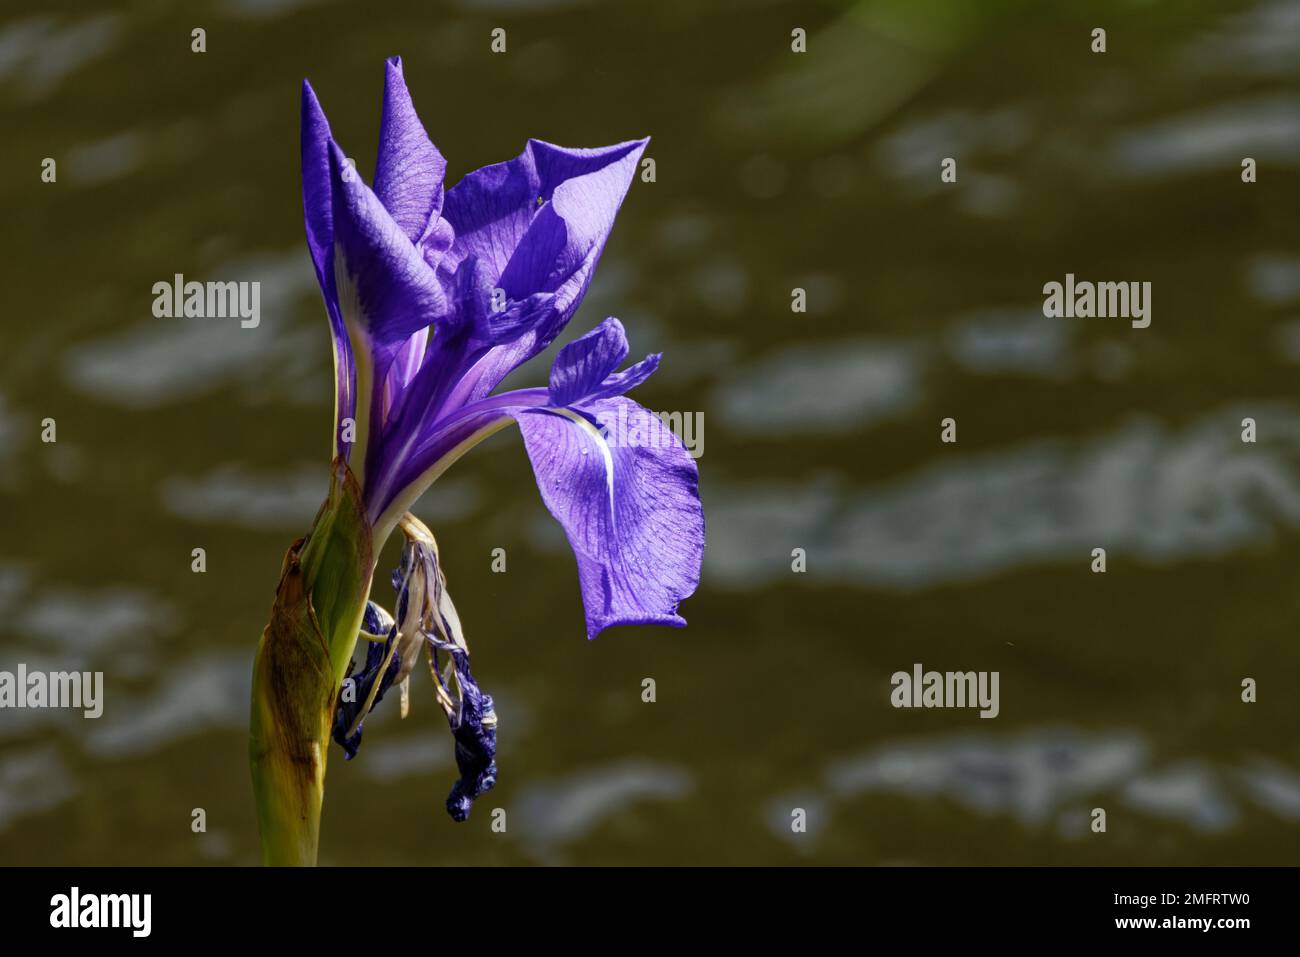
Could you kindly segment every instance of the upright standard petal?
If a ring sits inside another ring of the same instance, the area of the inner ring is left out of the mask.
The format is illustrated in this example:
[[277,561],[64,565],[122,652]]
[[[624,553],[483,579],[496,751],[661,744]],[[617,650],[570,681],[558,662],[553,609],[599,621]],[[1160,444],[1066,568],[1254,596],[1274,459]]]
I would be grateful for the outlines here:
[[704,524],[696,465],[681,443],[657,416],[625,397],[599,399],[579,409],[532,409],[516,415],[545,505],[564,528],[577,561],[589,639],[610,626],[624,624],[686,625],[676,608],[698,585],[704,542]]
[[[451,269],[467,256],[475,255],[487,265],[494,284],[502,275],[543,205],[550,203],[557,188],[570,180],[620,166],[628,167],[623,193],[647,140],[643,139],[595,149],[574,149],[561,147],[538,140],[530,140],[521,154],[514,159],[482,168],[467,175],[447,192],[444,215],[455,231]],[[539,290],[527,290],[526,295]]]
[[446,300],[434,273],[373,192],[352,169],[338,144],[330,143],[330,167],[336,247],[341,250],[348,280],[354,287],[360,312],[355,318],[345,313],[345,319],[356,319],[374,345],[394,350],[418,330],[445,312]]
[[[549,194],[543,193],[535,216],[503,271],[498,282],[510,299],[522,298],[533,293],[567,291],[566,305],[584,292],[591,273],[607,239],[647,141],[641,140],[600,151],[571,151],[534,140],[532,146],[543,175],[543,186],[552,185]],[[589,169],[591,157],[579,157],[576,153],[594,153],[600,156],[600,165]]]
[[440,218],[443,202],[443,191],[446,161],[428,136],[416,112],[403,75],[400,57],[392,57],[386,63],[386,78],[378,155],[374,183],[375,194],[411,242],[418,246],[431,234]]
[[333,295],[334,286],[333,265],[332,190],[330,176],[329,148],[331,141],[330,127],[316,95],[309,82],[304,79],[302,89],[301,118],[301,158],[304,211],[306,231],[309,249],[320,285],[328,301]]
[[548,346],[569,321],[584,295],[647,141],[643,139],[596,150],[567,149],[533,139],[518,159],[473,173],[448,191],[445,214],[457,233],[449,261],[473,254],[489,266],[489,275],[510,301],[519,301],[542,292],[551,296],[547,309],[537,311],[537,325],[474,357],[451,399],[461,404],[487,396],[512,370]]
[[[427,264],[433,268],[452,243],[453,230],[442,217],[446,161],[428,136],[416,112],[403,75],[401,58],[394,56],[385,61],[386,78],[374,191],[397,225],[422,254]],[[429,327],[417,329],[397,351],[387,377],[384,405],[385,416],[404,388],[413,380],[424,360],[428,342]]]
[[355,359],[342,315],[335,282],[332,198],[329,151],[331,136],[328,121],[310,84],[305,79],[302,87],[301,152],[304,216],[308,245],[329,318],[334,355],[335,389],[334,453],[348,461],[352,445],[341,441],[342,422],[355,416],[356,398],[356,374]]

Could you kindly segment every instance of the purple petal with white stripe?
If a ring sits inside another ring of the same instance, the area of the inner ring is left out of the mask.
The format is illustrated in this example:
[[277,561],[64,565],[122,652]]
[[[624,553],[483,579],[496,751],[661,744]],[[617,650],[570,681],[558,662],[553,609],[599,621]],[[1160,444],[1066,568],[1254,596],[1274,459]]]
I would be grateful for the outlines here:
[[[697,587],[704,546],[704,523],[695,462],[674,434],[657,416],[625,397],[596,399],[579,410],[532,409],[516,416],[544,503],[565,531],[576,558],[589,638],[610,626],[628,624],[686,625],[676,608]],[[647,438],[644,446],[615,440],[636,433]]]

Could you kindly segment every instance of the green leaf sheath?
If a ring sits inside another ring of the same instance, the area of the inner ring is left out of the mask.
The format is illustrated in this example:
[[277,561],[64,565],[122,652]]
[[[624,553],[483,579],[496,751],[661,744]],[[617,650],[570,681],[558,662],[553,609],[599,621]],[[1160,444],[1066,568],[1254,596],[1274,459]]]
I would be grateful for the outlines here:
[[254,665],[250,728],[250,758],[264,862],[273,865],[314,865],[316,858],[329,736],[338,693],[358,636],[373,574],[373,541],[356,480],[345,462],[334,460],[330,492],[306,538],[296,541],[286,553],[270,618],[259,643]]

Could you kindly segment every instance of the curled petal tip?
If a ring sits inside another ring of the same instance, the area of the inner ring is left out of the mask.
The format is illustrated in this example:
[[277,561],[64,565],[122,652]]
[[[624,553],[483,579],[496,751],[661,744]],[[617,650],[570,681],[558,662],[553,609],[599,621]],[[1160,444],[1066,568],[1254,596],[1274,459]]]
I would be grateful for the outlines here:
[[589,641],[593,640],[609,628],[636,625],[649,625],[685,628],[688,624],[687,620],[680,615],[675,613],[658,615],[654,614],[625,617],[615,617],[593,620],[589,620],[587,626],[587,637]]

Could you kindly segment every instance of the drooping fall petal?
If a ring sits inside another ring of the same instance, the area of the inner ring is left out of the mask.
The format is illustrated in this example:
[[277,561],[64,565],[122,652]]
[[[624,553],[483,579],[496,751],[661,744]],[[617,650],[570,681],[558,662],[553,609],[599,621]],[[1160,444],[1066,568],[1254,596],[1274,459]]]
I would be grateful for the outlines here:
[[610,626],[624,624],[686,625],[677,611],[679,602],[696,590],[703,553],[704,527],[696,464],[677,437],[657,416],[625,397],[597,399],[579,410],[533,409],[516,415],[544,503],[565,531],[577,561],[589,639]]

